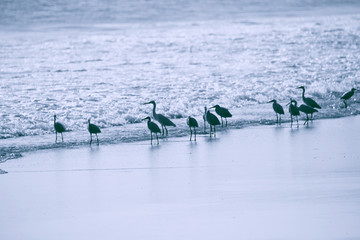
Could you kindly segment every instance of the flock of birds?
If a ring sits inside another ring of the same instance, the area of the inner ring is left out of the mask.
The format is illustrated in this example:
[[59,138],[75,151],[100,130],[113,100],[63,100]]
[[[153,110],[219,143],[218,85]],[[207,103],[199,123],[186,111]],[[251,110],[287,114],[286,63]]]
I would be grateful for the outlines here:
[[[297,101],[291,98],[289,103],[287,104],[291,118],[291,128],[293,123],[295,117],[299,127],[298,118],[301,112],[306,113],[306,119],[303,125],[308,124],[310,119],[313,120],[313,114],[318,111],[322,107],[311,98],[305,96],[305,87],[302,86],[298,89],[302,89],[302,99],[304,103],[297,107]],[[159,145],[158,134],[168,135],[167,127],[171,126],[176,128],[176,125],[168,118],[161,114],[156,113],[156,105],[155,101],[150,101],[143,104],[152,104],[153,106],[152,114],[154,119],[161,125],[161,129],[156,123],[152,121],[150,116],[147,117],[141,120],[147,120],[147,126],[150,131],[151,141],[151,145],[153,140],[153,133],[155,134],[157,142]],[[216,136],[216,126],[220,125],[220,121],[216,115],[210,112],[210,109],[215,109],[216,114],[220,116],[221,120],[221,125],[223,128],[223,117],[225,120],[225,126],[227,126],[227,118],[233,117],[228,109],[216,105],[209,108],[205,107],[203,116],[204,124],[204,133],[206,130],[206,121],[210,126],[210,136]],[[276,114],[276,123],[281,125],[281,117],[284,113],[283,107],[274,99],[267,103],[273,103],[272,106]],[[190,141],[192,141],[192,136],[194,131],[194,139],[196,142],[196,128],[199,127],[197,120],[190,116],[187,119],[187,124],[190,129]],[[99,140],[97,134],[101,132],[100,128],[94,124],[93,125],[88,118],[88,130],[90,134],[90,144],[92,144],[92,134],[95,134],[97,139],[97,144],[99,144]],[[63,142],[63,132],[67,131],[62,123],[56,121],[56,115],[54,115],[54,126],[56,134],[56,138],[55,142],[57,142],[57,133],[60,133]],[[357,89],[353,88],[351,90],[343,94],[340,99],[344,102],[346,109],[348,105],[346,101],[352,97]]]

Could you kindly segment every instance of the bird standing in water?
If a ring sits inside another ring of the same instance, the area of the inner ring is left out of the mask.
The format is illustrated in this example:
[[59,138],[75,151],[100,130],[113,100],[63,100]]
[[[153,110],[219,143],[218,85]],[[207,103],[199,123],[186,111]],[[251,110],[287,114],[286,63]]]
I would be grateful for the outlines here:
[[187,119],[187,125],[189,126],[190,130],[190,142],[192,139],[192,128],[193,128],[195,136],[195,142],[196,140],[196,127],[198,127],[198,123],[196,119],[191,117],[190,115]]
[[157,144],[159,144],[158,136],[157,133],[161,133],[161,131],[157,124],[151,121],[151,118],[149,116],[141,120],[148,120],[147,124],[149,131],[150,129],[151,135],[151,144],[152,146],[153,135],[151,134],[155,133],[157,141]]
[[307,118],[306,119],[304,123],[305,124],[303,125],[308,124],[309,118],[308,114],[312,114],[311,115],[315,112],[319,112],[316,109],[311,107],[307,105],[301,104],[299,108],[297,109],[300,111],[305,113]]
[[[297,101],[290,98],[290,101],[288,105],[289,105],[289,111],[291,118],[291,126],[292,128],[293,120],[293,116],[296,117],[297,125],[298,126],[299,126],[298,121],[298,117],[300,114],[299,110],[297,106]],[[295,104],[292,104],[293,103]]]
[[[305,97],[305,88],[304,86],[300,86],[299,88],[298,86],[298,89],[302,89],[303,90],[302,94],[302,98],[304,103],[312,108],[322,109],[320,108],[322,107],[318,105],[316,101],[311,98],[307,97]],[[311,113],[311,119],[313,119],[313,113]]]
[[176,125],[168,118],[161,114],[157,114],[156,111],[156,105],[155,101],[151,101],[143,104],[152,104],[153,106],[153,118],[159,122],[161,124],[162,128],[162,135],[164,135],[164,127],[166,131],[166,136],[168,135],[168,131],[166,127],[167,126],[171,126],[176,127]]
[[218,118],[208,110],[206,114],[206,119],[210,126],[210,136],[211,138],[212,130],[212,125],[214,128],[214,136],[216,136],[216,125],[220,125],[220,122]]
[[67,131],[66,130],[65,127],[62,123],[58,122],[56,122],[56,115],[54,115],[54,126],[56,133],[56,141],[54,142],[57,142],[57,133],[61,133],[62,141],[63,143],[63,132]]
[[226,128],[227,126],[227,118],[232,117],[232,115],[229,111],[228,109],[218,106],[220,105],[216,105],[212,107],[209,108],[212,109],[210,108],[215,108],[215,112],[221,117],[221,125],[223,128],[223,118],[225,118],[226,122]]
[[345,108],[349,107],[348,106],[346,100],[350,99],[354,94],[356,90],[357,90],[359,89],[352,88],[351,90],[343,94],[340,99],[342,99],[345,105]]
[[277,120],[275,121],[279,124],[281,124],[281,115],[285,114],[284,113],[283,107],[279,104],[277,102],[275,99],[272,100],[267,103],[271,103],[272,101],[273,105],[272,105],[274,112],[275,110]]
[[90,144],[92,144],[92,134],[95,134],[97,139],[97,144],[99,144],[99,140],[97,134],[100,133],[101,133],[101,131],[99,127],[94,124],[92,124],[90,123],[90,119],[88,119],[88,130],[90,134]]

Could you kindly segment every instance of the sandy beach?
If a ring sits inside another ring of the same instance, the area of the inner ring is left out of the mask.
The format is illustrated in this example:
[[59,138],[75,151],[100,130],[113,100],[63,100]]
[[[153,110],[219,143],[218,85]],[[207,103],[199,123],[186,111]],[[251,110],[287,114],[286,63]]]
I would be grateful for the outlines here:
[[0,175],[0,238],[5,240],[26,239],[174,239],[310,239],[360,239],[360,134],[360,116],[336,119],[316,120],[307,127],[291,128],[288,123],[281,126],[263,126],[220,131],[215,139],[199,134],[197,142],[189,142],[188,137],[161,139],[160,145],[150,146],[149,141],[114,145],[104,145],[65,150],[61,149],[32,152],[21,158],[8,161],[0,165],[8,173]]

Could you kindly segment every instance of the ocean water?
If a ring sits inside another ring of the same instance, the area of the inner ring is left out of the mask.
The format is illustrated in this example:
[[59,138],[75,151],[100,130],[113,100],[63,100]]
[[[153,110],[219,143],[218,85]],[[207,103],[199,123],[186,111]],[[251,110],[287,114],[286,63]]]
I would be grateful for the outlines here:
[[[315,99],[322,107],[316,118],[343,117],[360,113],[360,93],[356,93],[346,110],[339,99],[342,93],[360,85],[360,1],[297,0],[257,1],[244,0],[236,1],[205,0],[191,1],[99,1],[48,1],[2,0],[0,7],[0,162],[19,157],[23,152],[41,149],[70,147],[88,144],[87,119],[91,118],[103,131],[99,136],[102,144],[144,140],[150,137],[145,123],[140,120],[151,114],[152,106],[142,104],[151,100],[157,101],[157,112],[168,116],[177,124],[177,128],[169,128],[171,137],[187,135],[186,118],[191,114],[203,127],[202,116],[204,107],[218,104],[227,108],[233,113],[233,118],[229,119],[229,128],[239,128],[251,125],[275,123],[275,115],[268,100],[275,99],[285,108],[284,121],[290,121],[286,105],[290,97],[294,98],[301,104],[301,91],[297,87],[303,85],[307,88],[306,95]],[[54,113],[70,132],[63,133],[65,142],[56,144],[53,123]]]

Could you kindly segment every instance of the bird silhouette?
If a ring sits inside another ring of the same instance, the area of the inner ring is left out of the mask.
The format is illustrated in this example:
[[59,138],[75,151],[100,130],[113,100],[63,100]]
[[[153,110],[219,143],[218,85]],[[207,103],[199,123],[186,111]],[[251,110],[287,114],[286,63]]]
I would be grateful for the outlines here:
[[279,104],[277,102],[275,99],[272,100],[267,103],[273,103],[273,105],[272,105],[274,112],[275,110],[277,120],[275,121],[279,124],[281,124],[281,115],[285,114],[284,113],[283,107]]
[[214,127],[214,136],[216,136],[216,125],[220,125],[220,122],[218,118],[208,110],[206,115],[206,119],[210,126],[210,136],[211,138],[212,131],[212,127]]
[[65,126],[61,123],[60,122],[56,122],[56,115],[54,115],[54,126],[56,133],[56,138],[55,142],[57,142],[57,133],[60,133],[62,138],[62,143],[63,141],[63,132],[67,131],[66,130]]
[[223,118],[225,118],[226,122],[226,128],[227,126],[227,118],[232,117],[232,115],[229,111],[229,110],[223,107],[218,106],[220,105],[216,105],[212,107],[209,108],[212,109],[210,108],[215,108],[215,112],[221,117],[221,125],[223,128]]
[[198,123],[196,119],[191,117],[190,115],[187,119],[187,125],[189,126],[190,130],[190,142],[192,139],[192,128],[193,128],[195,136],[195,142],[196,140],[196,127],[198,127]]
[[352,88],[351,90],[343,94],[340,99],[342,99],[345,105],[345,108],[349,107],[348,106],[346,100],[350,99],[354,94],[356,90],[357,90],[359,89]]
[[[304,86],[300,86],[299,88],[298,86],[298,89],[302,89],[303,90],[302,94],[302,98],[304,103],[312,108],[314,108],[321,109],[321,108],[317,103],[316,101],[311,98],[307,97],[305,97],[305,88]],[[311,115],[311,119],[313,119],[313,112]]]
[[149,116],[141,120],[148,120],[147,122],[147,126],[151,133],[151,146],[152,144],[153,136],[152,134],[155,133],[157,141],[157,144],[159,144],[158,136],[157,133],[161,133],[161,131],[157,124],[151,121],[151,119]]
[[95,134],[97,139],[97,144],[99,144],[99,140],[97,134],[100,133],[101,133],[101,131],[99,127],[94,124],[92,124],[90,123],[90,119],[88,119],[88,130],[90,134],[90,144],[92,144],[92,134]]
[[300,114],[300,112],[297,106],[297,101],[293,99],[290,98],[290,102],[288,103],[289,107],[289,111],[291,118],[291,126],[292,128],[293,120],[293,116],[296,117],[297,125],[298,126],[299,126],[298,121],[298,117]]
[[168,118],[161,114],[157,114],[156,111],[156,105],[155,101],[151,101],[143,104],[152,104],[153,106],[153,115],[154,119],[158,121],[162,127],[162,135],[164,135],[164,127],[166,131],[166,136],[168,135],[168,131],[166,127],[167,126],[171,126],[176,127],[176,125]]
[[309,118],[308,114],[312,114],[311,115],[315,112],[319,112],[316,109],[311,107],[307,105],[301,104],[299,108],[297,109],[300,111],[305,113],[307,118],[306,119],[304,123],[305,124],[303,125],[308,124]]

